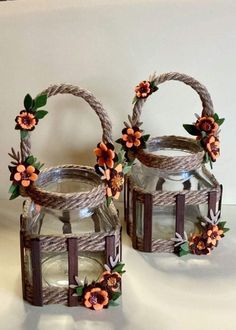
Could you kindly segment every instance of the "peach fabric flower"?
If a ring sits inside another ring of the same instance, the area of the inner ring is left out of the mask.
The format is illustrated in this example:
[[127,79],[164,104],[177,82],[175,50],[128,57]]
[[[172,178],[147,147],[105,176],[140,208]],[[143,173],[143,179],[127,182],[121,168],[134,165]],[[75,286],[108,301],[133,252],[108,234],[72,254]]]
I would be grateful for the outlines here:
[[138,147],[141,145],[140,137],[141,139],[142,135],[137,127],[132,127],[134,128],[128,127],[130,128],[126,128],[121,132],[123,133],[122,138],[123,142],[124,141],[127,148]]
[[114,166],[114,161],[116,157],[116,155],[114,151],[114,147],[113,145],[109,143],[104,143],[102,142],[98,144],[96,149],[94,149],[94,152],[97,157],[97,161],[99,166],[105,166],[105,165],[110,168],[113,168]]
[[193,235],[191,238],[190,243],[189,241],[189,246],[192,253],[198,255],[206,255],[210,253],[210,248],[207,244],[207,242],[203,235]]
[[33,113],[22,110],[19,115],[15,118],[16,123],[17,123],[15,127],[16,129],[27,130],[25,131],[30,131],[34,130],[34,129],[38,122],[38,120],[34,115]]
[[11,176],[11,180],[15,181],[16,183],[21,185],[26,188],[27,187],[38,179],[38,174],[39,172],[34,166],[30,165],[18,164],[20,165],[16,166]]
[[135,93],[137,98],[145,98],[151,94],[151,89],[150,82],[148,81],[143,81],[139,83],[135,88]]
[[88,288],[84,296],[84,303],[85,307],[96,310],[102,310],[103,308],[108,306],[109,301],[108,292],[105,290],[99,287],[94,287],[92,288]]
[[118,291],[120,289],[121,275],[117,272],[112,273],[109,271],[105,271],[101,276],[101,277],[99,281],[101,284],[102,285],[106,287],[110,290],[114,292]]
[[219,229],[219,227],[217,225],[213,225],[209,230],[208,228],[207,234],[208,238],[207,236],[207,243],[210,244],[211,244],[215,246],[218,240],[219,240],[223,237],[221,237],[223,234],[224,233],[223,230]]
[[207,134],[211,134],[216,132],[217,131],[219,126],[218,125],[215,121],[213,117],[209,117],[203,116],[205,117],[199,117],[196,123],[195,124],[196,128],[200,131],[203,131],[207,133]]
[[205,143],[207,151],[213,162],[219,157],[220,153],[220,143],[218,139],[218,138],[213,135],[210,135],[206,138]]
[[113,197],[116,199],[118,199],[123,188],[124,180],[124,175],[122,171],[122,164],[118,164],[114,169],[107,169],[104,171],[104,175],[102,178],[104,181],[105,179],[107,184],[107,188],[106,192],[108,197]]

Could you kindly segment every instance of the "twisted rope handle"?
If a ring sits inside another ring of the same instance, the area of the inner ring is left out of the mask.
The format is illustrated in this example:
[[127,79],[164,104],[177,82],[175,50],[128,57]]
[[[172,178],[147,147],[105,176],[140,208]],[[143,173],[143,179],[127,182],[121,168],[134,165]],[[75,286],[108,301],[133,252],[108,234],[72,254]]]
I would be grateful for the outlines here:
[[[58,94],[71,94],[83,98],[91,107],[95,111],[98,116],[100,120],[103,133],[102,139],[105,143],[108,142],[112,143],[112,125],[107,113],[100,102],[98,101],[92,93],[87,90],[80,87],[75,86],[67,84],[57,84],[49,87],[40,93],[39,95],[45,95],[45,94],[49,97],[54,96]],[[22,159],[26,159],[27,157],[31,155],[31,143],[30,134],[28,134],[27,138],[21,139],[21,144],[20,144]]]
[[[152,82],[157,86],[167,81],[172,80],[180,81],[193,88],[198,94],[201,100],[203,109],[202,111],[202,115],[205,116],[213,116],[214,114],[213,104],[211,98],[211,97],[206,87],[192,77],[188,76],[188,75],[175,72],[168,72],[170,73],[165,73],[153,78]],[[132,121],[132,125],[135,126],[139,124],[142,109],[144,104],[147,100],[142,98],[135,103],[133,110]]]

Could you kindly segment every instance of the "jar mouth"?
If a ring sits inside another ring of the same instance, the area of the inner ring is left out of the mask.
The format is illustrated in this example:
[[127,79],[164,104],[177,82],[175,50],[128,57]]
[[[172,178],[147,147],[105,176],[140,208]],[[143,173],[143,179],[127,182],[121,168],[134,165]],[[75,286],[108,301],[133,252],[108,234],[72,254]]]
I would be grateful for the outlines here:
[[87,192],[96,187],[100,185],[101,183],[100,177],[96,174],[92,168],[84,167],[72,167],[69,165],[67,166],[59,167],[54,167],[47,169],[41,172],[38,179],[35,184],[36,187],[42,188],[47,191],[52,192],[62,193],[66,193]]
[[[101,179],[95,172],[94,168],[86,166],[76,165],[62,165],[60,166],[52,167],[44,170],[40,173],[39,177],[35,184],[27,188],[27,195],[37,204],[56,209],[67,209],[69,210],[77,208],[95,207],[105,202],[105,188]],[[75,182],[72,189],[68,189],[68,182],[69,183]]]
[[[137,157],[140,162],[149,167],[153,167],[171,173],[187,172],[198,168],[202,165],[205,153],[201,146],[194,139],[176,136],[164,136],[160,137],[156,137],[151,139],[147,145],[147,150],[138,150]],[[168,153],[172,156],[167,155]]]

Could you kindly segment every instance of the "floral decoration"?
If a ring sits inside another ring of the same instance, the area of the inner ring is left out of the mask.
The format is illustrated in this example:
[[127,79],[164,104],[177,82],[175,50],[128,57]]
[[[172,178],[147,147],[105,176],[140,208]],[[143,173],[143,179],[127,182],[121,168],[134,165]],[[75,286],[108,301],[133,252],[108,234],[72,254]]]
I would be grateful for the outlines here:
[[10,198],[11,200],[17,198],[20,194],[20,189],[22,188],[26,189],[30,186],[38,179],[38,175],[43,165],[39,162],[37,160],[34,156],[31,155],[24,160],[21,159],[20,154],[19,152],[15,152],[15,151],[12,147],[11,152],[13,153],[9,153],[9,155],[13,160],[9,166],[10,176],[10,181],[12,181],[12,183],[9,189],[9,193],[11,194]]
[[154,75],[153,77],[153,81],[150,77],[150,81],[146,81],[146,80],[140,82],[135,88],[135,97],[133,101],[133,103],[137,102],[138,99],[144,99],[151,95],[154,92],[158,90],[158,88],[155,84],[154,79]]
[[225,236],[225,233],[230,229],[225,227],[226,222],[219,219],[220,215],[220,210],[215,215],[211,208],[209,217],[205,217],[200,220],[204,220],[199,223],[199,232],[190,235],[189,240],[185,232],[183,239],[180,234],[176,233],[176,238],[171,239],[175,242],[175,251],[179,256],[183,256],[190,253],[198,255],[208,255],[214,248],[218,246],[218,242]]
[[76,276],[75,279],[78,285],[70,285],[70,288],[72,288],[76,291],[73,295],[78,297],[80,303],[87,308],[98,311],[107,308],[111,305],[116,305],[115,301],[120,297],[121,293],[121,278],[123,273],[125,273],[124,269],[124,264],[117,261],[112,270],[108,265],[104,265],[105,271],[101,275],[97,282],[93,281],[89,285],[86,278],[83,283]]
[[107,168],[103,170],[104,169],[100,168],[100,172],[101,170],[103,174],[102,179],[105,180],[106,186],[106,191],[108,198],[110,197],[114,197],[114,199],[118,199],[121,191],[122,191],[124,182],[123,166],[120,162],[115,168]]
[[224,121],[224,118],[219,118],[218,114],[215,113],[214,116],[210,116],[202,115],[202,117],[196,114],[195,114],[197,118],[196,122],[191,125],[185,123],[183,126],[190,135],[196,136],[196,139],[201,146],[202,146],[205,151],[205,162],[210,162],[212,168],[212,162],[215,162],[218,157],[219,157],[220,153],[219,129],[220,125],[222,125]]
[[20,130],[22,140],[28,136],[28,132],[33,131],[38,123],[40,119],[42,119],[48,112],[44,110],[37,110],[47,104],[47,96],[48,95],[44,94],[38,96],[34,99],[28,94],[27,94],[24,99],[24,110],[20,111],[20,114],[16,116],[15,121],[16,122],[15,129]]
[[94,149],[94,152],[97,157],[97,164],[100,166],[106,166],[109,168],[113,168],[114,166],[114,161],[117,160],[117,156],[115,152],[114,151],[114,147],[111,143],[107,143],[99,142],[96,149]]
[[[26,189],[32,185],[38,178],[40,170],[43,165],[32,155],[26,158],[26,159],[12,148],[9,156],[13,159],[9,165],[10,175],[10,180],[12,183],[9,189],[9,193],[11,194],[10,199],[14,199],[20,195],[20,191],[22,188]],[[16,122],[15,129],[20,130],[21,141],[28,137],[29,132],[34,130],[40,119],[42,119],[48,112],[44,110],[37,110],[47,104],[47,95],[43,94],[38,96],[34,99],[28,94],[24,97],[24,110],[20,111],[20,114],[16,116],[15,121]]]

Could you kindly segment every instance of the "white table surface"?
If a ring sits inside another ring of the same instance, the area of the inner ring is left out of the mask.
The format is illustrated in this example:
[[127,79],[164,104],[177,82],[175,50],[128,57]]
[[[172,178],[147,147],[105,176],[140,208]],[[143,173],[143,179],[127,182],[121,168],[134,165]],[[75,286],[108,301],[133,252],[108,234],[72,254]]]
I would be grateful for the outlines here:
[[236,330],[236,229],[235,218],[236,206],[223,206],[222,218],[226,220],[231,229],[225,238],[220,242],[220,246],[209,256],[188,256],[181,258],[171,254],[151,254],[138,252],[131,248],[131,242],[123,229],[123,260],[126,265],[127,272],[123,277],[123,294],[118,307],[111,307],[107,310],[95,312],[82,307],[69,308],[61,305],[55,305],[40,307],[32,306],[22,300],[21,287],[19,241],[19,217],[21,210],[21,200],[16,201],[0,201],[0,302],[0,330],[7,330],[38,330],[51,329],[62,330],[77,329],[82,330],[86,329],[101,330],[135,329],[177,330],[203,329],[220,330]]

